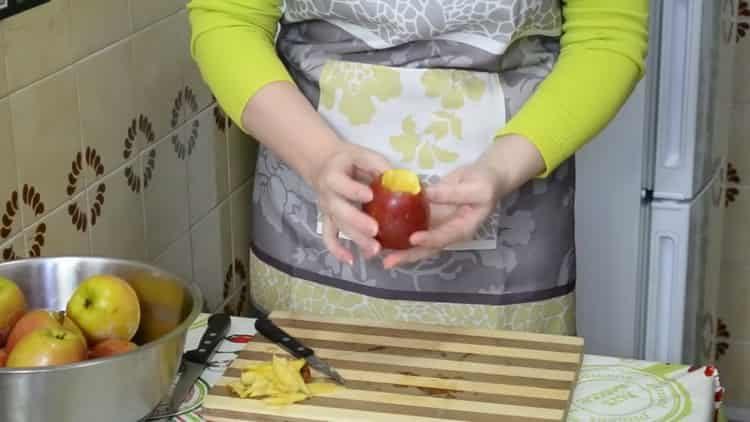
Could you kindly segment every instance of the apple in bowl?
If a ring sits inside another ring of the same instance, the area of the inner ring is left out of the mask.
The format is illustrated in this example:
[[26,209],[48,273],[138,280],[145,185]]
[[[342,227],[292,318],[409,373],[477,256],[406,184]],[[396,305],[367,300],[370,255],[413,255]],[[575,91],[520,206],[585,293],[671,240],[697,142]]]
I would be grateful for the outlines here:
[[61,365],[83,361],[87,358],[87,350],[85,345],[78,334],[60,327],[48,327],[34,330],[22,338],[8,354],[6,366],[10,368],[37,367]]
[[86,348],[87,344],[86,339],[81,331],[72,320],[61,311],[54,311],[43,309],[34,309],[23,315],[13,327],[8,337],[5,349],[9,354],[19,341],[30,333],[39,329],[50,328],[63,328],[77,335]]
[[0,347],[4,346],[12,329],[25,312],[27,307],[27,303],[24,294],[15,283],[8,279],[0,277]]
[[424,194],[423,186],[415,173],[405,169],[392,169],[385,172],[371,182],[370,187],[374,196],[371,201],[363,205],[363,210],[378,223],[378,232],[376,238],[385,249],[407,249],[412,246],[409,239],[414,232],[428,230],[430,214],[429,204]]
[[109,339],[132,340],[138,329],[141,321],[141,313],[139,299],[134,289],[123,279],[110,275],[97,275],[84,280],[76,289],[67,304],[66,313],[81,330],[90,344],[96,344]]

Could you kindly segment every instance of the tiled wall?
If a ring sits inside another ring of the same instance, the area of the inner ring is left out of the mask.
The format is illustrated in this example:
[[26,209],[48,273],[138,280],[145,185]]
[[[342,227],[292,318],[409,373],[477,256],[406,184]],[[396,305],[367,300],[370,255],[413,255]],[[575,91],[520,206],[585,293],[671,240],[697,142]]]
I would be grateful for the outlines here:
[[[0,22],[0,261],[28,256],[93,255],[149,260],[201,285],[209,309],[213,310],[229,292],[247,285],[251,180],[256,145],[226,120],[206,87],[188,53],[189,28],[185,0],[56,0]],[[248,305],[240,296],[228,307],[233,313]]]
[[750,420],[750,219],[750,125],[750,57],[750,3],[746,0],[741,0],[737,30],[737,43],[735,70],[735,92],[733,125],[730,137],[729,169],[727,177],[729,185],[727,189],[724,241],[721,277],[717,357],[723,383],[727,389],[727,403],[729,407],[742,410],[734,413],[738,420]]

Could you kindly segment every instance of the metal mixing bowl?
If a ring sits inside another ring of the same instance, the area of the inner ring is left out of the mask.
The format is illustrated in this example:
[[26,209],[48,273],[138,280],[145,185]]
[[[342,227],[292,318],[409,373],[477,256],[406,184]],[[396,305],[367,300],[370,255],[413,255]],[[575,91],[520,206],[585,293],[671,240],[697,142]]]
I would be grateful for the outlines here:
[[141,346],[134,351],[122,355],[61,366],[32,369],[16,369],[0,368],[0,422],[93,422],[97,421],[134,422],[148,415],[168,392],[178,370],[188,328],[201,311],[202,297],[196,285],[147,264],[117,259],[86,257],[61,257],[57,258],[33,258],[0,264],[0,275],[16,282],[25,294],[30,307],[63,310],[78,284],[88,277],[99,274],[111,274],[127,280],[138,294],[141,305],[141,324],[134,341]]

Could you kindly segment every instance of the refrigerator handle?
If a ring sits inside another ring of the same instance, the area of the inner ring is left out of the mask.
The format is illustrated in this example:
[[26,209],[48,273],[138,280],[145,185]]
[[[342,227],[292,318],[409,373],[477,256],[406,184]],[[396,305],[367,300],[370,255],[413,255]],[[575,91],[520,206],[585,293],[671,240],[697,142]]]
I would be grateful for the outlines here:
[[674,354],[674,344],[682,345],[682,328],[684,323],[683,318],[679,310],[683,308],[679,302],[685,299],[674,292],[681,292],[679,284],[680,276],[679,272],[680,250],[679,239],[677,235],[667,232],[656,233],[655,265],[652,266],[652,274],[649,291],[649,315],[647,315],[647,334],[646,359],[653,359],[663,361],[678,361],[680,357]]

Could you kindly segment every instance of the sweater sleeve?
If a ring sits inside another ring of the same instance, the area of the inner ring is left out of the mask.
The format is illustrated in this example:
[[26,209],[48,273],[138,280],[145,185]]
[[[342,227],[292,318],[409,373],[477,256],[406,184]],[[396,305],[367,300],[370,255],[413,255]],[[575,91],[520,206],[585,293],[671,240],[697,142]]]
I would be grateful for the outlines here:
[[190,50],[192,56],[197,63],[202,76],[224,110],[237,125],[242,128],[242,113],[247,103],[258,90],[269,83],[277,81],[293,81],[275,51],[275,38],[278,22],[281,15],[281,0],[191,0],[188,5],[191,28]]
[[648,0],[565,0],[563,7],[564,22],[560,56],[550,73],[516,115],[512,117],[498,135],[517,134],[529,139],[538,149],[546,165],[545,173],[540,176],[545,177],[583,146],[607,125],[627,99],[644,72],[648,40]]

